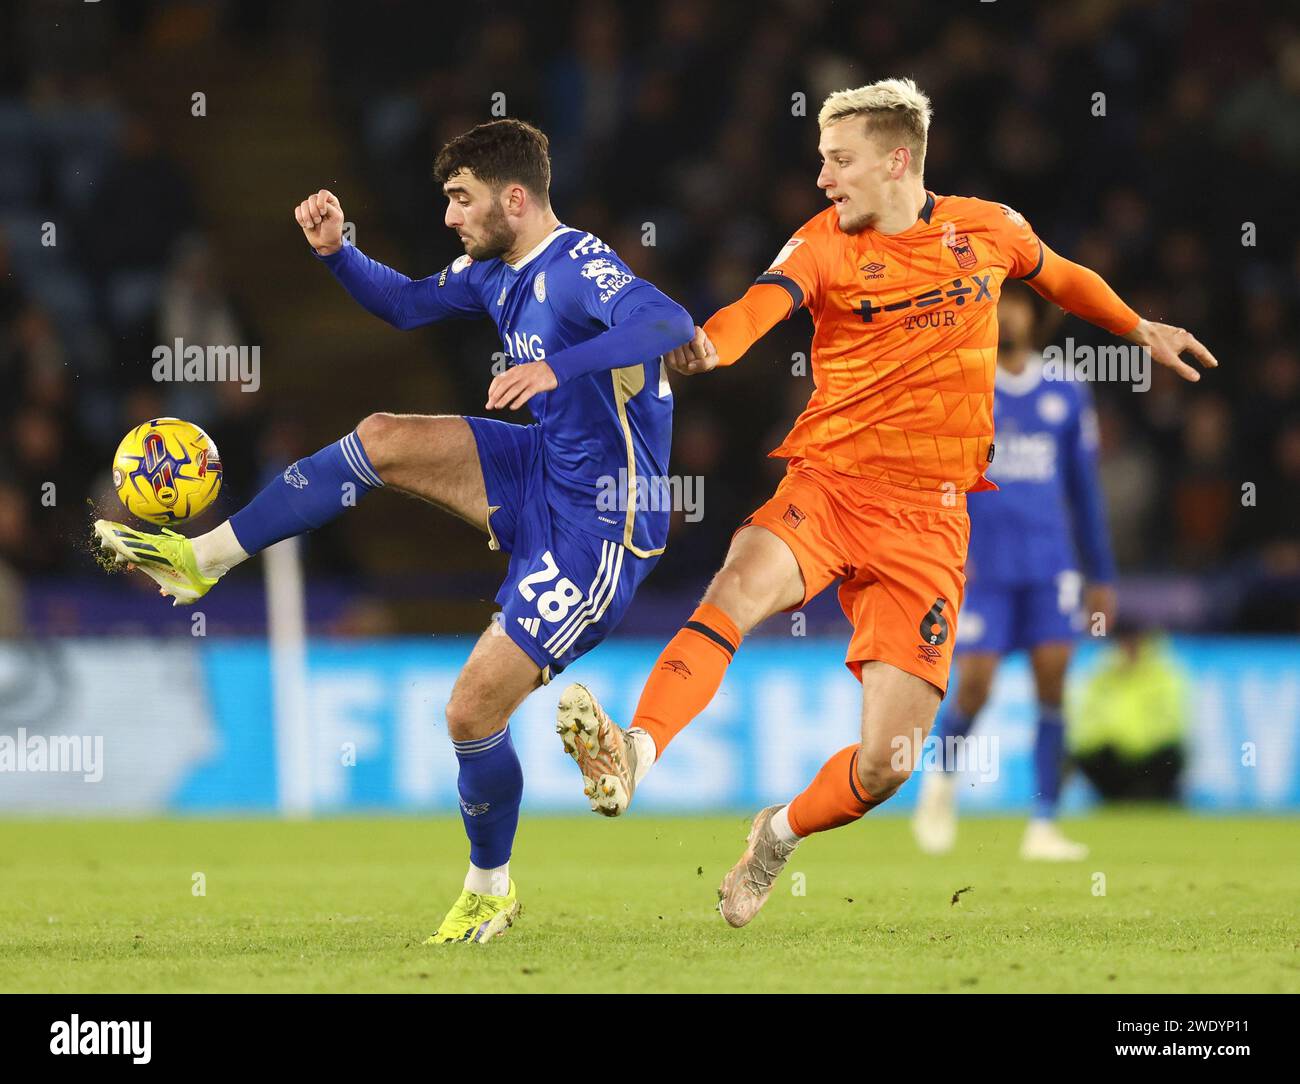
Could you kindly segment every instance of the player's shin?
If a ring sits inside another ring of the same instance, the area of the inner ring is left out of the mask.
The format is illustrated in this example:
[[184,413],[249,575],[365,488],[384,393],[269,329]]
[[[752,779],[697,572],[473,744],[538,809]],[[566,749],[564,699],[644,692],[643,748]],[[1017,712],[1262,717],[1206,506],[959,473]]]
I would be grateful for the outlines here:
[[1069,839],[1062,832],[1056,820],[1065,758],[1064,723],[1060,706],[1040,704],[1034,752],[1035,788],[1033,813],[1021,845],[1021,858],[1038,861],[1079,861],[1087,857],[1089,850],[1086,844]]
[[383,485],[354,430],[340,440],[289,466],[228,521],[237,550],[229,547],[230,538],[195,538],[196,553],[202,548],[219,563],[238,556],[240,550],[246,555],[256,553],[283,539],[311,531],[335,519],[367,493]]
[[[954,704],[951,708],[945,706],[941,712],[933,730],[933,737],[942,749],[945,738],[965,738],[969,733],[975,721],[975,715],[964,712]],[[946,757],[943,762],[946,770],[949,766]]]
[[1065,753],[1064,722],[1061,707],[1040,703],[1034,750],[1035,794],[1033,815],[1035,819],[1050,820],[1055,818],[1061,790],[1063,764]]
[[830,830],[856,821],[884,800],[875,798],[865,790],[858,776],[859,745],[853,745],[840,750],[825,763],[809,786],[793,800],[785,810],[789,826],[795,836],[802,838],[814,833]]
[[523,789],[522,769],[508,727],[481,739],[453,742],[459,766],[458,787],[462,819],[470,845],[470,868],[464,887],[471,891],[494,896],[506,896],[509,884],[508,865],[517,828]]
[[706,603],[700,605],[687,623],[672,639],[661,654],[644,688],[632,723],[632,727],[644,729],[653,739],[656,758],[662,755],[669,742],[709,704],[718,690],[742,637],[734,621],[718,607]]

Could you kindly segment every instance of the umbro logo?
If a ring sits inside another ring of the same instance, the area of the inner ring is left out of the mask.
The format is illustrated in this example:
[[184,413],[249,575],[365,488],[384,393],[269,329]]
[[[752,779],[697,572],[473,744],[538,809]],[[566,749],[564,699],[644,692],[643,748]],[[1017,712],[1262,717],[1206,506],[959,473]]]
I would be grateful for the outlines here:
[[689,667],[684,661],[678,660],[666,660],[659,668],[670,670],[679,676],[686,677],[692,676],[692,672]]
[[861,267],[860,270],[864,273],[864,277],[869,280],[882,278],[886,267],[883,263],[873,261]]
[[917,657],[919,661],[924,661],[933,666],[940,657],[941,653],[939,649],[927,644],[919,644]]

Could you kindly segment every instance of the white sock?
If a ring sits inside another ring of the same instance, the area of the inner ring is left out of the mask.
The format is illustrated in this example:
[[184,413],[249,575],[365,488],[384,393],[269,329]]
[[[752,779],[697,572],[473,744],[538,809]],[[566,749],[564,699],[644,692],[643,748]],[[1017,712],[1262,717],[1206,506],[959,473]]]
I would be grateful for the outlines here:
[[213,530],[193,538],[191,542],[200,573],[207,578],[218,578],[249,558],[237,539],[228,520]]
[[774,814],[769,823],[778,841],[790,845],[797,844],[802,838],[795,833],[790,825],[788,815],[789,805],[787,804]]
[[652,736],[642,728],[636,727],[630,729],[627,733],[628,738],[633,742],[636,753],[637,764],[633,781],[634,786],[639,786],[643,778],[655,761],[656,757],[656,747]]
[[471,863],[464,881],[464,888],[472,892],[500,897],[509,894],[509,862],[500,866],[489,869],[482,869]]

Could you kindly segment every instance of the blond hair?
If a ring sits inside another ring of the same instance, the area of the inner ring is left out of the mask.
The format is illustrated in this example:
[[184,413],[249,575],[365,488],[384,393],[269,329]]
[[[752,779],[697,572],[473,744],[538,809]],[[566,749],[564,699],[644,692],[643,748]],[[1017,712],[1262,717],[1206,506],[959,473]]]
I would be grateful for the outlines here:
[[826,98],[819,112],[818,119],[820,129],[852,117],[861,116],[867,120],[870,133],[908,147],[912,155],[911,170],[917,174],[922,173],[932,108],[929,99],[910,78],[900,79],[885,79],[859,88],[836,91]]

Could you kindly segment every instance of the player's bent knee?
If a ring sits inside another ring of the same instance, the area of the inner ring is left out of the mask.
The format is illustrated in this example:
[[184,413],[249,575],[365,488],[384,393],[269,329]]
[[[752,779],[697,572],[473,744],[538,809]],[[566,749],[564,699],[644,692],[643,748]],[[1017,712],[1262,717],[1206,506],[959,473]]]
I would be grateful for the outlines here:
[[363,419],[355,429],[372,467],[383,477],[385,471],[394,465],[397,437],[402,427],[402,420],[392,413],[373,413]]
[[734,620],[743,633],[747,631],[744,620],[750,607],[749,600],[745,592],[743,578],[732,569],[724,566],[713,577],[706,591],[702,601],[723,610]]
[[489,736],[504,728],[508,720],[499,717],[499,712],[482,704],[475,696],[454,693],[445,710],[449,737],[456,742],[475,740]]
[[743,636],[780,607],[771,580],[732,564],[727,564],[715,574],[704,597],[703,601],[724,611],[736,624]]
[[864,750],[860,750],[857,762],[857,772],[858,780],[864,791],[876,801],[882,801],[893,795],[907,781],[911,773],[910,768],[902,766],[892,757],[883,760],[868,756]]

